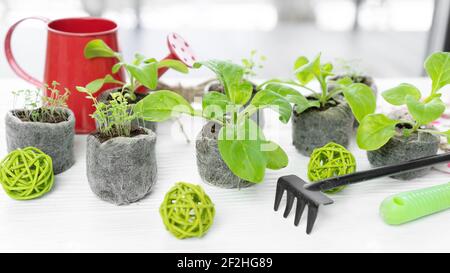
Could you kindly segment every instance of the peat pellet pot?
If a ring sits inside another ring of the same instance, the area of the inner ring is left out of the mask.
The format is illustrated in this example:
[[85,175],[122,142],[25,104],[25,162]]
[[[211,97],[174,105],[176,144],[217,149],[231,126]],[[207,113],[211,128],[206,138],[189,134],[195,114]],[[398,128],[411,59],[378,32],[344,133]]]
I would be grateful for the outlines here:
[[[149,121],[145,121],[141,119],[136,119],[132,121],[132,126],[137,127],[143,127],[151,130],[155,133],[157,128],[157,123]],[[111,100],[111,93],[118,92],[122,91],[121,90],[120,88],[113,88],[115,89],[110,89],[106,90],[99,95],[98,100],[102,102],[107,103]],[[129,102],[129,105],[132,105],[138,102],[146,97],[147,93],[135,93],[136,97],[136,101],[132,102],[134,103]]]
[[24,112],[24,110],[15,110],[7,112],[5,120],[6,132],[6,138],[8,153],[19,148],[23,148],[31,146],[39,149],[48,155],[52,158],[54,174],[62,173],[74,165],[74,161],[73,144],[75,132],[75,118],[73,113],[70,109],[57,107],[55,111],[65,112],[68,119],[55,123],[24,121],[14,113]]
[[353,131],[354,116],[350,108],[346,102],[340,100],[334,105],[329,105],[323,109],[314,108],[310,108],[299,114],[294,110],[292,121],[293,131],[293,144],[302,155],[310,156],[314,149],[324,146],[330,142],[334,142],[347,148]]
[[214,186],[231,189],[234,188],[243,188],[251,186],[256,184],[242,179],[233,174],[221,157],[218,147],[218,136],[221,126],[215,123],[209,122],[203,127],[196,140],[196,152],[198,171],[203,181]]
[[149,194],[156,180],[157,170],[155,151],[156,136],[154,132],[148,129],[140,127],[134,130],[131,137],[115,137],[105,141],[100,138],[98,134],[92,134],[87,137],[87,176],[89,184],[93,192],[101,199],[116,205],[126,205],[138,201]]
[[[418,133],[414,133],[407,137],[405,136],[396,136],[390,139],[384,146],[377,150],[367,152],[369,162],[372,166],[377,167],[394,164],[437,154],[439,146],[439,137],[428,133],[420,132]],[[428,173],[431,169],[431,167],[421,169],[391,176],[392,178],[404,180],[408,180],[422,176]]]

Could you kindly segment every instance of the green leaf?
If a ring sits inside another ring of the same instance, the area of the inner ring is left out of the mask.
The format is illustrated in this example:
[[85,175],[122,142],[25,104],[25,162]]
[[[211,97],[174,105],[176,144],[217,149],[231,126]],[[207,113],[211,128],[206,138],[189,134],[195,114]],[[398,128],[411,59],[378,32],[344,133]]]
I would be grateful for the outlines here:
[[350,77],[346,76],[341,78],[339,78],[336,82],[338,85],[342,86],[346,87],[344,86],[348,86],[352,84],[353,84],[353,80]]
[[435,98],[428,102],[422,102],[418,100],[412,96],[407,96],[406,101],[409,112],[416,121],[420,124],[424,125],[429,123],[437,119],[444,113],[446,106],[439,97],[435,97]]
[[84,49],[84,57],[88,59],[100,57],[113,58],[118,57],[119,54],[112,50],[103,40],[99,39],[95,39],[90,41],[86,44],[86,45]]
[[143,99],[136,104],[133,111],[141,118],[147,121],[159,122],[164,121],[182,114],[194,115],[194,110],[190,104],[180,95],[172,91],[168,90],[162,90],[160,91],[152,92]]
[[447,140],[447,143],[450,144],[450,130],[448,130],[444,132],[441,132],[446,136]]
[[327,77],[334,74],[332,72],[333,68],[333,65],[330,63],[325,63],[325,64],[321,66],[321,74],[323,77]]
[[362,149],[370,151],[379,149],[387,143],[396,133],[396,126],[400,121],[390,119],[382,114],[370,114],[363,119],[360,124],[357,130],[357,134],[356,138],[358,146]]
[[112,73],[115,73],[113,74],[117,73],[124,64],[123,62],[119,62],[115,64],[112,68]]
[[265,153],[262,151],[261,146],[263,139],[262,135],[257,136],[260,129],[254,122],[249,119],[245,119],[246,122],[235,126],[229,124],[228,126],[222,127],[219,133],[218,147],[223,160],[233,173],[242,179],[255,183],[259,183],[264,179],[267,160]]
[[278,94],[285,98],[289,102],[294,104],[296,108],[296,113],[301,113],[308,109],[312,107],[319,107],[320,103],[317,101],[309,100],[300,93],[300,92],[293,88],[285,85],[281,83],[272,82],[265,85],[263,90],[269,90]]
[[232,105],[228,98],[225,94],[216,91],[212,91],[207,93],[203,96],[202,102],[202,106],[204,115],[209,118],[222,118],[227,112],[227,106]]
[[90,94],[90,92],[87,88],[80,86],[76,86],[76,90],[83,93],[86,93]]
[[[301,56],[298,60],[297,58],[298,64],[296,61],[296,65],[302,64],[303,62],[303,65],[299,66],[294,72],[298,80],[301,84],[305,85],[311,81],[315,77],[317,77],[321,75],[320,57],[320,53],[313,61],[306,63],[305,62],[306,58]],[[298,61],[301,60],[303,61]]]
[[165,59],[167,60],[163,60],[158,63],[158,68],[162,68],[165,67],[170,68],[182,73],[188,73],[189,71],[187,66],[183,63],[177,60]]
[[151,63],[144,63],[140,65],[139,66],[130,64],[126,64],[126,68],[130,73],[138,82],[151,90],[153,90],[157,87],[158,79],[158,65],[155,61]]
[[[214,72],[221,83],[224,87],[225,93],[231,102],[238,105],[244,105],[250,100],[253,90],[252,84],[243,79],[245,69],[241,66],[229,62],[217,60],[210,60],[205,62],[201,62],[200,64],[205,66]],[[198,67],[199,65],[195,63],[194,67]]]
[[115,84],[124,85],[124,83],[120,81],[115,79],[115,78],[108,74],[103,78],[97,79],[91,82],[86,85],[86,89],[88,89],[91,94],[93,94],[97,92],[102,88],[104,84],[112,83]]
[[372,89],[366,85],[361,83],[355,83],[348,86],[344,87],[343,92],[344,96],[350,107],[356,119],[360,122],[364,119],[364,117],[375,112],[376,108],[376,98]]
[[135,59],[133,60],[133,64],[135,65],[139,65],[147,58],[144,55],[137,53],[135,55]]
[[425,69],[427,73],[432,80],[432,90],[433,92],[437,91],[446,85],[450,83],[450,52],[436,52],[431,55],[426,59],[425,64]]
[[406,98],[408,95],[414,97],[418,101],[421,97],[421,92],[414,86],[410,84],[406,83],[403,83],[395,87],[387,90],[383,92],[382,93],[383,98],[388,102],[393,105],[399,106],[402,105],[406,104]]
[[294,64],[294,70],[296,70],[305,65],[309,63],[309,62],[308,58],[304,56],[299,56],[301,57],[298,57]]
[[270,108],[278,112],[280,116],[279,118],[283,123],[287,123],[290,118],[292,113],[292,109],[291,105],[284,97],[277,93],[266,89],[260,91],[256,94],[252,100],[250,105],[256,107],[257,109]]
[[271,141],[267,141],[262,144],[263,151],[266,157],[267,161],[267,166],[266,166],[268,169],[277,170],[284,168],[288,165],[289,161],[288,157],[284,150],[277,144]]

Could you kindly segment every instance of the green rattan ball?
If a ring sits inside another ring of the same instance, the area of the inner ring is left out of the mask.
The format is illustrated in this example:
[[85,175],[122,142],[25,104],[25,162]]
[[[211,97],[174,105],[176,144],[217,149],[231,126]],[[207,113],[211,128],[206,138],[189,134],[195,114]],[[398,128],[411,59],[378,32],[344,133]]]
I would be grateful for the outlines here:
[[[320,148],[316,148],[313,152],[310,159],[308,167],[308,177],[311,182],[314,182],[329,178],[331,177],[338,176],[349,174],[355,172],[356,168],[356,161],[353,155],[344,147],[340,145],[333,142],[331,142],[326,145]],[[340,191],[346,187],[339,187],[332,190],[327,191],[327,193],[336,193]]]
[[169,191],[166,195],[160,207],[160,214],[164,224],[169,232],[173,234],[176,238],[181,239],[193,237],[201,237],[206,233],[213,223],[215,212],[214,205],[208,195],[203,190],[201,186],[183,182],[178,182]]
[[18,200],[28,200],[40,197],[50,191],[54,183],[54,175],[51,157],[34,147],[28,147],[23,149],[18,149],[8,154],[0,163],[0,181],[6,193],[12,198]]

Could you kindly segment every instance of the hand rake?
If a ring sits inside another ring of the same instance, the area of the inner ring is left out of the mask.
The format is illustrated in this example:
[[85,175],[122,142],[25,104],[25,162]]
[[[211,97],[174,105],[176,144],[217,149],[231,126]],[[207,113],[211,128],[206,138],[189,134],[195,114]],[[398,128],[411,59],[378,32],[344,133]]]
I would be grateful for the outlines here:
[[287,191],[287,201],[285,210],[283,216],[286,218],[292,210],[293,204],[296,198],[297,202],[294,223],[297,226],[305,208],[308,204],[307,226],[306,233],[310,234],[312,230],[318,214],[319,205],[332,205],[334,201],[321,192],[347,185],[359,183],[368,180],[400,173],[422,168],[433,165],[450,161],[450,153],[444,154],[436,155],[387,166],[372,169],[365,171],[357,172],[346,175],[330,178],[314,183],[307,183],[300,178],[294,175],[283,176],[279,178],[277,185],[274,208],[276,212],[279,207],[284,191]]

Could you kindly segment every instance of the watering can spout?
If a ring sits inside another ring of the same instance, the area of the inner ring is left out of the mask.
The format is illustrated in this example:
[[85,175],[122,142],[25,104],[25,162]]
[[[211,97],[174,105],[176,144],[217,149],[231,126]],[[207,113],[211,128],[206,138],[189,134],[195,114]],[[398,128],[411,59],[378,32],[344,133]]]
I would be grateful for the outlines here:
[[[167,37],[167,43],[170,53],[162,60],[177,60],[183,63],[187,66],[191,68],[197,60],[197,58],[195,54],[188,43],[179,35],[175,33],[170,33]],[[169,69],[165,67],[158,70],[158,76],[160,77]]]

